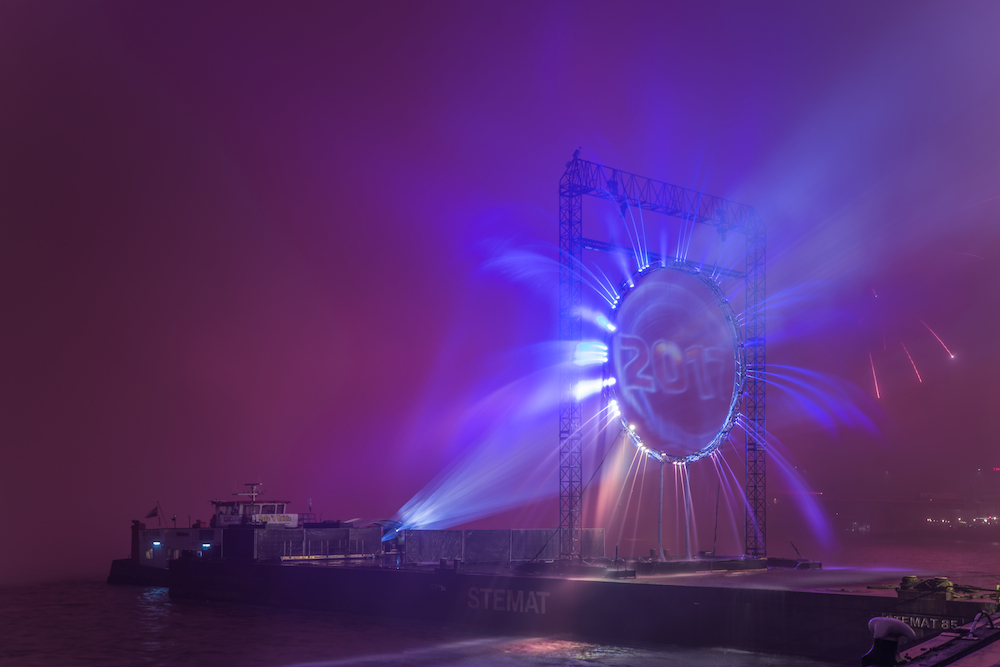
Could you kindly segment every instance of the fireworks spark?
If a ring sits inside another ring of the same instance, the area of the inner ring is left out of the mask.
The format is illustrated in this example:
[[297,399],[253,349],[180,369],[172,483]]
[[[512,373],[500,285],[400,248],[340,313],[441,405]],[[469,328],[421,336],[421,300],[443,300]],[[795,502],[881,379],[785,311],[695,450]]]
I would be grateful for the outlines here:
[[915,372],[918,382],[922,383],[921,377],[912,357],[909,352],[905,345],[906,344],[901,343],[902,346]]
[[953,360],[955,356],[945,344],[941,338],[921,319],[921,322],[928,330],[938,341]]
[[875,371],[874,362],[871,353],[869,353],[871,367],[876,395],[877,398],[880,398],[880,394],[878,385],[877,378]]

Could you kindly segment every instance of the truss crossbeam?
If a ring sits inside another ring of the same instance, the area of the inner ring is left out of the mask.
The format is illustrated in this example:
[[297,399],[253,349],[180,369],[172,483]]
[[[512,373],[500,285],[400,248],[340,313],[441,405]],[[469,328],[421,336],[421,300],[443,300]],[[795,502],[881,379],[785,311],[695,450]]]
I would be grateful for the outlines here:
[[570,186],[570,192],[574,195],[588,195],[691,221],[710,225],[726,230],[736,230],[746,222],[758,218],[755,210],[749,206],[583,160],[576,159],[574,169],[578,176]]

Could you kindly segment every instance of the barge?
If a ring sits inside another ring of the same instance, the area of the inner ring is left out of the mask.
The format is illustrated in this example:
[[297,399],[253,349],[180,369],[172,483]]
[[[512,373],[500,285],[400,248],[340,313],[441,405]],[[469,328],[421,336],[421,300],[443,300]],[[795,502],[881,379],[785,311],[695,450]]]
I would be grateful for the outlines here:
[[178,560],[170,565],[170,595],[172,599],[222,601],[415,619],[466,626],[479,632],[542,635],[567,634],[588,640],[731,648],[759,652],[786,654],[853,663],[872,645],[867,623],[875,616],[897,617],[915,629],[918,638],[957,629],[973,620],[978,613],[996,611],[996,598],[958,599],[946,590],[934,589],[912,595],[868,586],[884,573],[766,569],[766,564],[738,560],[705,562],[702,571],[609,579],[603,567],[589,573],[580,568],[560,570],[558,565],[534,574],[522,574],[507,568],[467,565],[453,561],[433,566],[390,566],[337,563]]
[[655,558],[624,561],[605,557],[603,529],[587,529],[582,537],[583,559],[558,561],[558,530],[403,530],[389,521],[314,522],[309,516],[285,514],[286,503],[256,501],[214,501],[216,514],[204,533],[182,535],[183,529],[147,529],[134,521],[131,568],[154,574],[142,581],[115,562],[108,582],[168,585],[172,600],[215,601],[329,611],[348,614],[404,618],[465,627],[483,633],[572,636],[593,641],[729,648],[854,663],[873,645],[867,622],[874,617],[894,618],[912,627],[917,641],[969,625],[978,614],[997,612],[997,592],[958,588],[943,579],[922,582],[905,571],[823,570],[819,563],[796,559],[724,558],[706,554],[703,558],[668,561]]

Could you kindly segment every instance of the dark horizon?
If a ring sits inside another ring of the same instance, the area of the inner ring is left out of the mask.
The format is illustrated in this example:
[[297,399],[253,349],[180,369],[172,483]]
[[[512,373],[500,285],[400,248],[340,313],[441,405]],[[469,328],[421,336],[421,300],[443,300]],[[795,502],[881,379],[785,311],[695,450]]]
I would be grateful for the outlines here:
[[[515,405],[488,401],[538,369],[556,337],[556,275],[530,259],[549,257],[557,241],[557,182],[575,149],[586,159],[751,205],[768,228],[768,364],[810,379],[804,395],[769,387],[768,427],[809,489],[830,498],[919,498],[922,493],[970,494],[978,470],[1000,467],[992,417],[998,403],[1000,309],[994,267],[1000,254],[1000,85],[999,7],[993,4],[728,2],[607,5],[597,2],[473,4],[136,5],[8,2],[0,10],[0,136],[2,140],[3,401],[0,487],[14,498],[21,545],[0,555],[0,584],[106,574],[110,559],[128,555],[128,525],[160,502],[168,517],[209,519],[209,503],[254,480],[301,512],[309,503],[326,518],[389,517],[469,455]],[[501,503],[483,525],[556,526],[555,482],[522,505]],[[811,531],[800,513],[775,512],[775,555],[789,555],[786,537]],[[555,414],[524,440],[552,446],[515,474],[535,474],[558,443]],[[776,492],[795,491],[776,466],[767,480]]]

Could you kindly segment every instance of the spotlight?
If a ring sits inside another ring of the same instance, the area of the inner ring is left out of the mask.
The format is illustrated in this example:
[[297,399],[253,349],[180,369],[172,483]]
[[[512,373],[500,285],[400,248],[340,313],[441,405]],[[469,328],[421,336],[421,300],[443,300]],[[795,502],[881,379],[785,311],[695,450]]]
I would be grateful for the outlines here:
[[574,364],[580,366],[603,364],[608,361],[608,348],[603,343],[586,341],[578,344],[575,351],[574,358]]
[[577,383],[573,390],[574,397],[578,402],[589,396],[600,392],[604,385],[602,380],[598,378],[594,380],[584,380]]
[[610,332],[614,332],[616,330],[616,326],[610,322],[607,318],[603,316],[598,316],[596,320],[598,325]]

